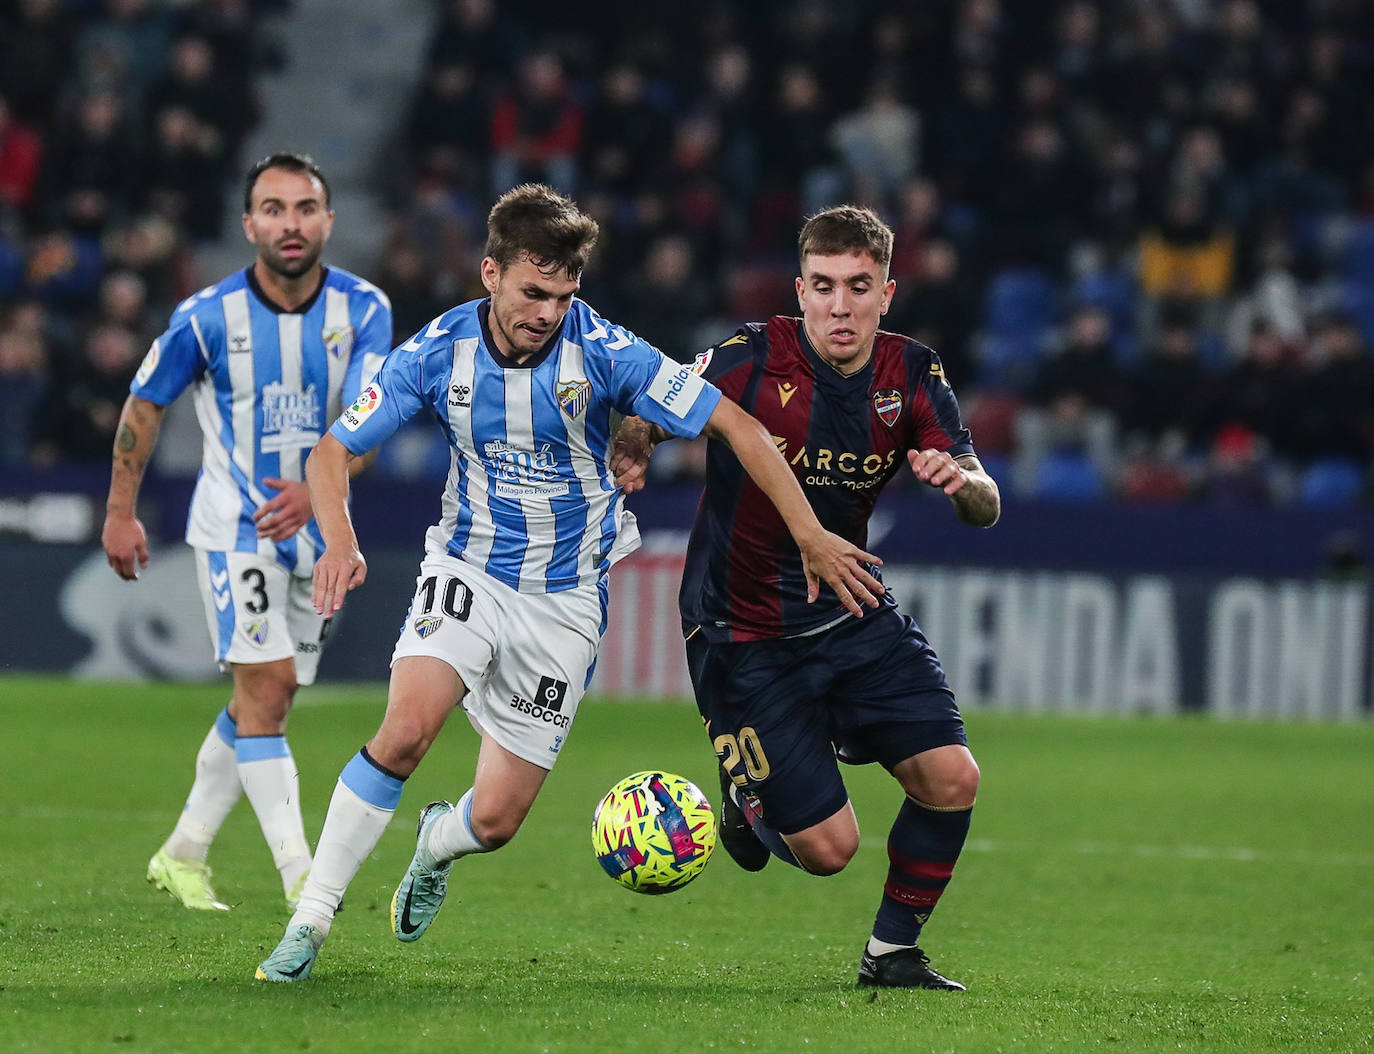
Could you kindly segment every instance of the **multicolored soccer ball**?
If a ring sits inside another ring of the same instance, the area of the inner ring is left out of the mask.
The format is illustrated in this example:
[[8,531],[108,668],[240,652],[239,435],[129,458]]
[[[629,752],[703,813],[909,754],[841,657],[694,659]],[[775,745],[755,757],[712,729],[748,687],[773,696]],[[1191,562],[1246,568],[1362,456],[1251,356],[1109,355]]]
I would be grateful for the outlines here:
[[599,863],[609,876],[631,891],[647,894],[669,893],[681,888],[703,871],[716,844],[716,822],[712,804],[697,786],[679,775],[658,771],[638,771],[615,784],[596,807],[592,825],[593,846]]

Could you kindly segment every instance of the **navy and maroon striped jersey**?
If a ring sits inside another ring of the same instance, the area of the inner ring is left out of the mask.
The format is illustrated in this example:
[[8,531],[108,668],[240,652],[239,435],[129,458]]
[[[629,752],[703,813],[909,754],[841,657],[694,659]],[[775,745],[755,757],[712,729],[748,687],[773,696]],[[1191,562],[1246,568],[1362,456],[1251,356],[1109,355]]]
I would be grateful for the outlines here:
[[[908,471],[906,451],[933,448],[960,455],[974,450],[936,352],[912,339],[879,331],[871,360],[857,373],[844,377],[811,348],[800,319],[778,316],[765,323],[750,323],[727,340],[698,356],[694,368],[764,424],[796,476],[822,525],[866,549],[868,522],[880,490],[897,471]],[[748,476],[726,444],[709,441],[706,484],[691,533],[679,602],[686,633],[698,627],[713,641],[746,641],[801,635],[831,624],[846,614],[836,595],[823,583],[816,603],[806,602],[806,583],[799,550],[772,503]]]

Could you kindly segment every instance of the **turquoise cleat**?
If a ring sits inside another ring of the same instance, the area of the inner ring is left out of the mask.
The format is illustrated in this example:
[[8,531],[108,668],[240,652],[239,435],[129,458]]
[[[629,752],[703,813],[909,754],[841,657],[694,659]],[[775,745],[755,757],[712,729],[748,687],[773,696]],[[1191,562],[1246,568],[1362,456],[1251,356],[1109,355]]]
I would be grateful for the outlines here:
[[307,923],[288,927],[287,932],[272,953],[257,968],[254,979],[285,983],[301,981],[307,979],[326,936],[316,927]]
[[443,904],[452,862],[438,865],[424,847],[426,829],[441,816],[452,811],[455,806],[445,800],[429,803],[421,812],[417,827],[417,849],[393,897],[391,911],[392,929],[397,938],[404,942],[417,941],[424,935]]

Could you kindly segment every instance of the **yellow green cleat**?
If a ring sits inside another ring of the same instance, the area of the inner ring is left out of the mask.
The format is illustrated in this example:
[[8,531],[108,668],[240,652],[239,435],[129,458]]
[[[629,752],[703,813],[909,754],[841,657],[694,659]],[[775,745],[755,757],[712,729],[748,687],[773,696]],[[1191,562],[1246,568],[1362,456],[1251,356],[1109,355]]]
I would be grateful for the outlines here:
[[229,905],[219,901],[211,883],[211,870],[204,861],[174,858],[162,848],[150,859],[147,871],[147,880],[158,888],[167,892],[184,906],[191,909],[209,911],[230,911]]

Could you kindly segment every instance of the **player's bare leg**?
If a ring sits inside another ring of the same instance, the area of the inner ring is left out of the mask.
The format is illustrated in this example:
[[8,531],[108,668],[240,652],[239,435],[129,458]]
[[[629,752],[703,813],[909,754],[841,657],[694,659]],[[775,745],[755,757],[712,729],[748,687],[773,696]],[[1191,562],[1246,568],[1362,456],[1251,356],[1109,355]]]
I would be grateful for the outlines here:
[[547,771],[510,753],[489,735],[483,735],[474,784],[453,806],[446,802],[431,802],[419,815],[416,850],[392,898],[392,930],[404,942],[414,942],[425,934],[444,902],[452,863],[462,856],[494,850],[508,843],[525,819],[547,775]]
[[889,835],[889,870],[873,933],[860,961],[859,985],[963,990],[963,986],[938,974],[916,942],[949,881],[966,837],[979,780],[978,767],[967,747],[953,744],[922,752],[897,764],[893,771],[907,795]]

